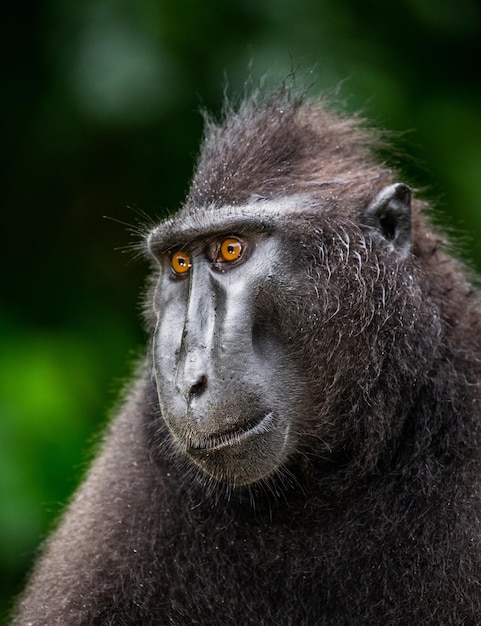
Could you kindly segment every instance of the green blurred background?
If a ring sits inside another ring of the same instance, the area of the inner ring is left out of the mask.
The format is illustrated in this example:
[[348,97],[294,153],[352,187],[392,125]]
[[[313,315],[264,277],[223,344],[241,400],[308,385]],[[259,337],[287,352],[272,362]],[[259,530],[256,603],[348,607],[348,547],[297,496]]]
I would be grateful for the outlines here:
[[84,0],[80,2],[46,0],[33,3],[7,2],[2,9],[2,150],[0,357],[0,608],[2,615],[20,587],[40,541],[81,476],[95,437],[116,401],[144,341],[138,303],[147,266],[124,249],[137,238],[123,223],[136,225],[140,213],[159,217],[179,206],[185,195],[202,132],[200,107],[219,113],[225,87],[232,95],[241,90],[248,76],[268,75],[273,85],[296,66],[315,92],[336,86],[347,110],[361,110],[383,128],[408,132],[395,144],[410,156],[397,158],[406,181],[422,187],[439,208],[435,218],[455,233],[461,253],[481,269],[481,71],[481,14],[478,0],[202,0]]

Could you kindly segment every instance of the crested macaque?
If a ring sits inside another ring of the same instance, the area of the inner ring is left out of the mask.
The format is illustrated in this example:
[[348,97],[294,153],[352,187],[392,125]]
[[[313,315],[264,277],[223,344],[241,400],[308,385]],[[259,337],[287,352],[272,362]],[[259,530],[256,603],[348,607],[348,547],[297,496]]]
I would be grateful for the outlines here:
[[108,427],[99,454],[45,548],[13,616],[14,626],[184,625],[473,625],[481,624],[481,437],[481,306],[461,264],[450,256],[443,236],[426,219],[426,203],[377,156],[385,149],[383,136],[361,120],[334,111],[323,101],[282,88],[270,95],[251,94],[236,110],[228,107],[220,123],[206,119],[206,133],[190,192],[179,213],[155,225],[145,236],[145,250],[152,263],[152,285],[145,299],[146,322],[151,341],[120,412]]

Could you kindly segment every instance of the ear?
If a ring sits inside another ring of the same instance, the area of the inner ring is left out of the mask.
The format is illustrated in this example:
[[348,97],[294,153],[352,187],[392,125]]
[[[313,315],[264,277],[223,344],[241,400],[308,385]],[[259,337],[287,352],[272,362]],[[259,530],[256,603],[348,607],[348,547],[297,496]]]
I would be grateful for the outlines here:
[[409,187],[402,183],[397,183],[386,187],[380,191],[374,199],[364,211],[363,220],[364,224],[378,231],[380,235],[397,249],[402,252],[408,252],[411,242],[411,191]]

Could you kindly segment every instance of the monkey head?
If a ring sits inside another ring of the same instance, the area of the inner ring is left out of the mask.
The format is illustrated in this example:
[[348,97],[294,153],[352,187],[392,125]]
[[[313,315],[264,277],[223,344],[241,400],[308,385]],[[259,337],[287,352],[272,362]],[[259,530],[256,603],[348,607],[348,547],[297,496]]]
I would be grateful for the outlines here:
[[182,211],[153,228],[146,242],[155,261],[153,365],[161,413],[176,453],[219,481],[233,486],[248,485],[278,474],[296,454],[340,464],[372,465],[390,440],[394,440],[431,364],[439,342],[439,313],[432,301],[422,266],[423,248],[431,247],[430,231],[423,227],[422,204],[376,156],[377,138],[357,121],[330,111],[322,102],[298,99],[283,91],[260,103],[255,95],[218,125],[208,120],[206,136],[189,194]]

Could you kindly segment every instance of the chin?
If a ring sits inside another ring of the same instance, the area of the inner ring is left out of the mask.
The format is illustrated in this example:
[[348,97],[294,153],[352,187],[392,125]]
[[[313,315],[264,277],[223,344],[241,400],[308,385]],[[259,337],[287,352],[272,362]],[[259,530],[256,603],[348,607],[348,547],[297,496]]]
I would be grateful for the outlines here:
[[246,430],[203,438],[202,442],[197,441],[189,443],[185,452],[195,464],[207,474],[220,482],[226,483],[233,487],[241,487],[264,480],[277,470],[287,459],[288,451],[289,428],[287,421],[273,413],[269,413],[256,421]]

